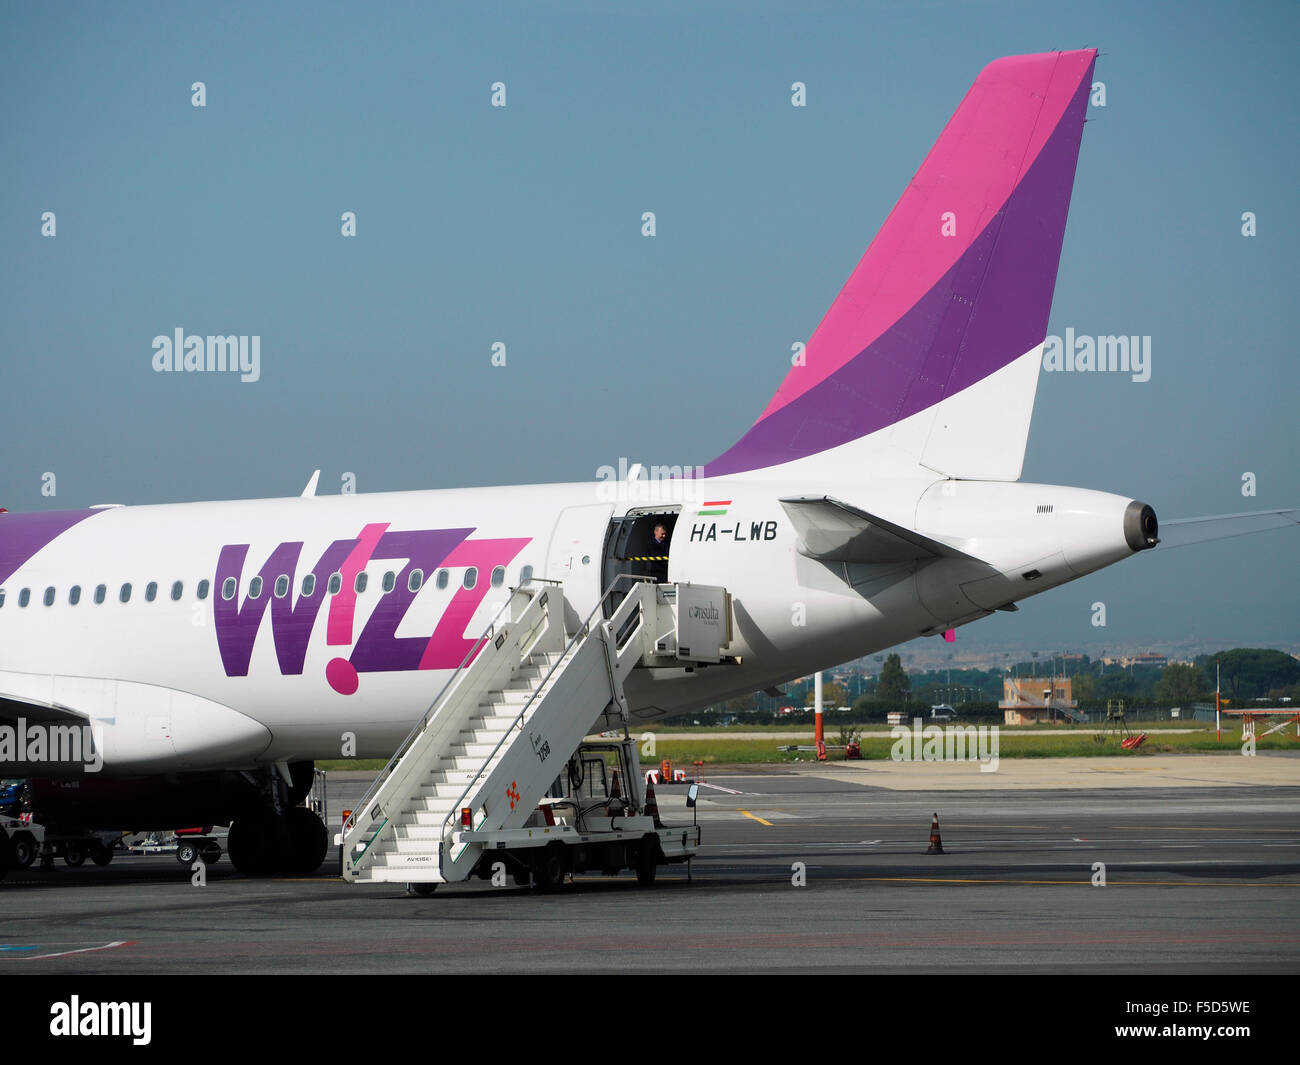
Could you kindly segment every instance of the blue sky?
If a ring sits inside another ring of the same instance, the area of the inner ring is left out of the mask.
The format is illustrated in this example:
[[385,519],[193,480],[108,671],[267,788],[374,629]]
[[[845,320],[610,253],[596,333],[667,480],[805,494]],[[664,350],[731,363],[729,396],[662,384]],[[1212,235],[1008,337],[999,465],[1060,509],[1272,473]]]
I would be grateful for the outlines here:
[[[1164,519],[1300,504],[1295,417],[1297,7],[1287,4],[968,3],[610,5],[563,3],[494,6],[358,5],[17,5],[0,8],[0,380],[7,401],[0,457],[0,505],[16,510],[296,494],[317,466],[326,492],[352,471],[361,491],[586,479],[621,456],[658,464],[704,463],[726,449],[763,409],[787,368],[791,343],[809,335],[978,71],[1002,54],[1096,46],[1107,106],[1089,111],[1049,332],[1152,336],[1151,381],[1114,374],[1042,374],[1023,479],[1111,490],[1150,501]],[[961,641],[1040,639],[1051,645],[1196,639],[1295,646],[1297,536],[1281,532],[1135,559],[961,632]],[[261,381],[152,372],[152,337],[176,330],[262,336]],[[1106,635],[1089,626],[1091,603],[1108,603]],[[341,212],[356,211],[358,237],[340,236]],[[808,107],[790,106],[791,82],[807,83]],[[658,236],[640,236],[641,212],[656,212]],[[494,81],[506,82],[507,107],[489,106]],[[43,211],[56,212],[57,237],[41,237]],[[192,82],[206,83],[207,107],[191,107]],[[1244,211],[1256,213],[1258,236],[1240,235]],[[507,344],[507,366],[490,365],[494,341]],[[1242,498],[1243,473],[1256,474],[1257,496]],[[44,473],[56,474],[57,496],[42,496]]]

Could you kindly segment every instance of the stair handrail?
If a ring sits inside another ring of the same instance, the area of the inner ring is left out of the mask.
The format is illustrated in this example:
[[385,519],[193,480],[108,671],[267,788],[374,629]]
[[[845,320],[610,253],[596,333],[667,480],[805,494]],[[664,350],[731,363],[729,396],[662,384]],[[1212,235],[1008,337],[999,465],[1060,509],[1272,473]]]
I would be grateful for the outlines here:
[[[495,638],[498,624],[514,602],[517,594],[524,592],[532,598],[541,590],[527,587],[534,584],[561,585],[562,582],[546,578],[530,577],[514,589],[480,635],[474,641],[459,665],[441,688],[424,713],[412,728],[383,769],[376,777],[362,799],[357,803],[351,820],[354,826],[357,822],[357,813],[364,815],[370,803],[395,770],[398,764],[430,721],[432,713],[464,671],[476,658],[479,651],[491,640]],[[343,830],[345,836],[350,826],[345,824]]]
[[[602,593],[595,606],[575,632],[541,681],[535,687],[512,722],[507,727],[489,755],[483,759],[473,777],[445,816],[440,833],[440,839],[446,841],[450,824],[459,816],[461,805],[475,788],[486,770],[505,742],[521,724],[523,718],[560,665],[564,663],[577,643],[589,635],[592,621],[598,612],[603,610],[605,601],[614,593],[620,581],[627,580],[639,585],[648,584],[654,587],[657,583],[653,577],[629,574],[619,574]],[[633,593],[629,593],[614,613],[630,599]]]

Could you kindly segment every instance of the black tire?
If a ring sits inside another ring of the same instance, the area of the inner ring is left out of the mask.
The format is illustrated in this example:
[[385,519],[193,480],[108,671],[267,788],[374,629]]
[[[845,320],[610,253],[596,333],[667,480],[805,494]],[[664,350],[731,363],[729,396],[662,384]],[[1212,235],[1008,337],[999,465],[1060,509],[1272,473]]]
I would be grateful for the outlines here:
[[31,866],[35,859],[39,850],[39,846],[33,836],[27,832],[21,832],[12,837],[12,862],[14,868],[27,868]]
[[318,870],[323,863],[329,848],[328,831],[318,815],[305,807],[295,807],[289,810],[286,818],[290,839],[290,844],[283,871],[300,875],[308,875]]
[[429,897],[433,895],[438,885],[437,883],[411,882],[407,884],[407,894],[416,897]]
[[652,886],[656,881],[659,853],[659,845],[656,839],[650,838],[642,841],[637,853],[635,870],[638,884],[644,887]]
[[100,844],[92,849],[90,855],[91,859],[96,866],[103,867],[108,865],[113,860],[113,852],[112,848]]
[[199,847],[195,843],[188,841],[183,841],[177,844],[176,855],[177,860],[185,867],[191,867],[195,861],[199,859],[200,855]]
[[539,893],[551,893],[557,891],[563,886],[567,868],[567,858],[563,845],[557,842],[550,844],[542,850],[533,868],[534,889]]
[[286,820],[269,811],[262,811],[240,817],[231,824],[227,845],[227,854],[237,871],[248,877],[263,877],[272,875],[284,867],[290,844],[290,837]]
[[64,861],[70,867],[76,868],[81,866],[84,862],[87,856],[87,850],[82,844],[69,844],[65,847],[64,854]]
[[215,845],[203,849],[201,852],[202,859],[206,865],[210,866],[219,862],[222,852],[220,847]]
[[3,880],[12,868],[16,868],[14,858],[14,847],[13,842],[6,831],[0,828],[0,880]]

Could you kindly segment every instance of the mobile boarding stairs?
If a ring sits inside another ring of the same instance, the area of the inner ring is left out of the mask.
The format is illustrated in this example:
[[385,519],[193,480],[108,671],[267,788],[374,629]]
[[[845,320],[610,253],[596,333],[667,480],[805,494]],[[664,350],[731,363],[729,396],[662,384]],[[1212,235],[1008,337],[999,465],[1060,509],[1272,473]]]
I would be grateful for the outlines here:
[[698,830],[668,832],[643,813],[643,780],[633,764],[626,783],[626,804],[617,817],[587,818],[578,810],[577,824],[557,823],[542,803],[583,741],[600,720],[627,733],[628,710],[623,683],[633,668],[674,668],[724,660],[730,637],[730,600],[724,588],[658,583],[621,575],[575,632],[566,631],[566,600],[560,583],[534,579],[514,592],[377,779],[342,830],[342,876],[347,880],[432,885],[466,880],[503,849],[587,840],[589,832],[605,832],[601,839],[629,838],[629,853],[657,846],[659,860],[686,860],[699,842]]

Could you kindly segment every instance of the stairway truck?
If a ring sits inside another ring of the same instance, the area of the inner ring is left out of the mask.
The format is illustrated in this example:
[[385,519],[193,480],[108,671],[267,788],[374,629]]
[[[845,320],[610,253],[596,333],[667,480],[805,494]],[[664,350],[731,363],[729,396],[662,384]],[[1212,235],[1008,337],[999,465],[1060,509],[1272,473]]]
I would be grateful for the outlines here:
[[[570,874],[594,873],[611,877],[630,870],[642,886],[654,884],[659,866],[690,861],[698,851],[702,835],[698,824],[676,827],[663,827],[656,810],[647,812],[633,739],[583,743],[522,828],[479,832],[465,827],[453,835],[452,846],[479,846],[483,851],[471,874],[502,887],[509,881],[522,886],[530,883],[541,892],[556,890]],[[687,800],[694,806],[694,793]]]
[[[693,635],[690,651],[680,646],[679,616],[682,585],[664,585],[620,574],[584,620],[572,625],[573,612],[558,581],[532,581],[513,592],[344,824],[341,836],[341,873],[350,882],[405,882],[418,895],[477,875],[503,885],[509,880],[549,890],[571,873],[634,871],[642,883],[652,883],[660,865],[691,860],[701,840],[697,825],[668,830],[646,802],[635,744],[626,731],[629,711],[623,683],[635,669],[681,668],[684,662],[721,661],[719,648]],[[725,589],[695,588],[686,597],[710,595],[719,604],[697,612],[721,620],[727,603]],[[615,738],[601,741],[590,733],[617,724]]]

